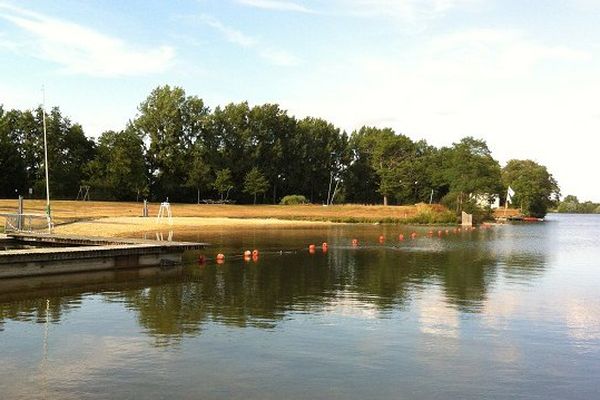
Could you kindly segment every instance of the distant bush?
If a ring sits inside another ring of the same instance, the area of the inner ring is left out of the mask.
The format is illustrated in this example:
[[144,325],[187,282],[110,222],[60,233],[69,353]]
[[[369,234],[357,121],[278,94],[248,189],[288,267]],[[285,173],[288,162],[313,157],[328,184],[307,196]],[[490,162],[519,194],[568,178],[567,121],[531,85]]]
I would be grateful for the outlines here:
[[421,224],[453,224],[458,222],[458,218],[454,212],[448,210],[442,211],[435,211],[431,209],[421,209],[413,216],[407,218],[406,223]]
[[473,198],[469,199],[468,198],[459,203],[459,193],[454,192],[450,192],[442,198],[441,203],[446,206],[450,210],[456,210],[455,218],[460,224],[461,218],[461,213],[459,209],[473,216],[473,223],[478,224],[487,221],[491,221],[494,219],[493,214],[493,210],[489,207],[482,207],[478,206]]
[[305,204],[309,203],[305,196],[301,195],[289,195],[284,197],[283,197],[280,203],[280,204],[285,205],[293,205]]

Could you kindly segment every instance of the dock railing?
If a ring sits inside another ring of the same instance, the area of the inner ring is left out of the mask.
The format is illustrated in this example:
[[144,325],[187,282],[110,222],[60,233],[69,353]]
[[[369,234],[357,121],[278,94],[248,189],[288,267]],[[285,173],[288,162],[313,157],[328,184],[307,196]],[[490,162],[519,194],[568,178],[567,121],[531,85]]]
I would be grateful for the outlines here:
[[5,218],[4,229],[4,233],[15,232],[37,232],[46,231],[48,228],[48,220],[46,214],[14,213],[5,213],[0,215]]

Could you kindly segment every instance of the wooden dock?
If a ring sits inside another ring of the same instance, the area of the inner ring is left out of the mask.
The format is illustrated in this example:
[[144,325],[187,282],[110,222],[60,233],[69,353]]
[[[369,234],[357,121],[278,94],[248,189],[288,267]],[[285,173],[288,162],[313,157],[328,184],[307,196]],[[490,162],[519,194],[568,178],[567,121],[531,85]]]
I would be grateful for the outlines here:
[[8,233],[3,241],[4,244],[10,243],[27,247],[0,251],[0,278],[7,278],[42,275],[130,268],[139,268],[152,266],[171,265],[181,263],[182,254],[186,251],[195,250],[200,250],[206,247],[205,243],[176,242],[133,239],[69,236],[26,233]]

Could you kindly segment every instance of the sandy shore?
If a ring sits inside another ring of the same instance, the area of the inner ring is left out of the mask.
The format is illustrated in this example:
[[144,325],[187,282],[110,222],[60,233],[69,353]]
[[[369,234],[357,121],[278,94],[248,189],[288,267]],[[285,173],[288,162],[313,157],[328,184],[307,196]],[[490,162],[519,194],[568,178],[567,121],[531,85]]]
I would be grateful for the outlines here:
[[72,235],[93,236],[126,236],[143,232],[152,232],[174,230],[196,230],[204,228],[217,228],[226,227],[230,228],[241,227],[267,227],[271,226],[284,227],[312,226],[333,224],[329,222],[308,221],[261,218],[187,217],[174,217],[170,225],[166,220],[157,224],[156,218],[126,217],[109,217],[88,221],[84,221],[61,225],[55,227],[55,233]]

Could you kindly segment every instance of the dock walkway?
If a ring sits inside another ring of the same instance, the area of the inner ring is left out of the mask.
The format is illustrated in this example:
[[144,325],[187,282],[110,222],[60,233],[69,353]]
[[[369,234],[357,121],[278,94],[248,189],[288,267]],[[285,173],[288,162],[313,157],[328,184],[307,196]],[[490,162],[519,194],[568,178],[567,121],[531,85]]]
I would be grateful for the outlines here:
[[106,269],[134,268],[181,263],[182,254],[186,251],[200,250],[206,247],[206,243],[152,241],[150,240],[55,235],[27,233],[9,233],[3,242],[11,241],[16,244],[30,246],[44,246],[35,248],[25,248],[0,251],[0,278],[17,277],[75,272],[94,271]]

